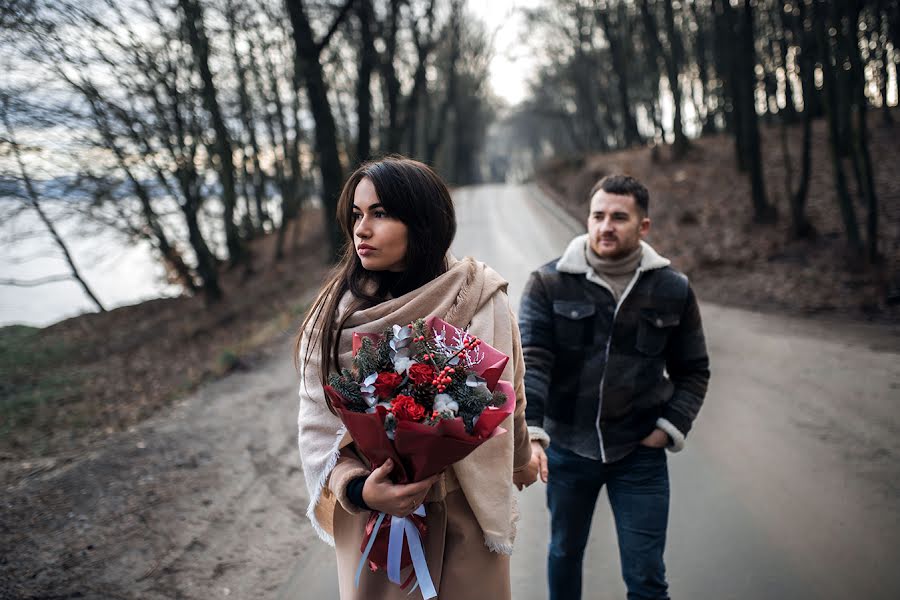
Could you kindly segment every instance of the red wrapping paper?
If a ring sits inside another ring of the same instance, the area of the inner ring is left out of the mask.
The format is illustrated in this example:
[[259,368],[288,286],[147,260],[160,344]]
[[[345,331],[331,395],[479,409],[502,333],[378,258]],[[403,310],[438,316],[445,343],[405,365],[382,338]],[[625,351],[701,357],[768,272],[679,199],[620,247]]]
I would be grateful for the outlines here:
[[[475,424],[472,434],[466,433],[462,418],[444,419],[434,426],[408,421],[399,421],[394,432],[394,440],[389,439],[384,428],[386,408],[377,405],[372,413],[360,413],[346,409],[344,399],[331,386],[325,386],[325,392],[352,437],[357,448],[375,469],[389,458],[395,463],[391,478],[397,483],[408,483],[420,481],[440,472],[466,457],[483,443],[507,432],[500,425],[515,409],[516,398],[513,385],[498,379],[510,358],[487,344],[482,343],[478,349],[484,357],[482,361],[470,369],[485,380],[490,391],[498,389],[505,393],[506,401],[502,407],[486,407]],[[387,515],[378,531],[373,531],[378,512],[373,511],[368,521],[361,549],[363,551],[370,535],[375,534],[376,538],[369,556],[370,569],[375,570],[386,568],[388,542],[391,516]],[[431,317],[426,322],[427,327],[444,333],[448,342],[452,341],[457,328],[436,317]],[[353,334],[353,354],[358,351],[365,336],[377,340],[380,336],[376,334]],[[422,518],[412,514],[408,519],[414,523],[423,539],[428,531]],[[401,563],[403,569],[411,564],[408,546],[404,544]]]

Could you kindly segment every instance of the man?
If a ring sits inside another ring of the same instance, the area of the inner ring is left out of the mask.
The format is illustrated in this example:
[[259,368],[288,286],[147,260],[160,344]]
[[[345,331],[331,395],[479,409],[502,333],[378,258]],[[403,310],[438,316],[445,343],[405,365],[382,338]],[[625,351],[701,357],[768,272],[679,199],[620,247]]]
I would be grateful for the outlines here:
[[526,420],[535,432],[545,431],[549,438],[533,443],[533,457],[547,486],[547,500],[552,519],[548,571],[551,600],[578,600],[581,596],[583,555],[598,494],[604,484],[615,519],[622,571],[630,599],[668,599],[663,558],[668,517],[669,487],[665,449],[680,451],[706,394],[709,366],[697,301],[685,276],[670,267],[670,263],[643,240],[650,229],[648,190],[631,176],[615,175],[603,178],[591,191],[587,233],[572,240],[562,256],[533,272],[522,296],[519,319],[525,360]]

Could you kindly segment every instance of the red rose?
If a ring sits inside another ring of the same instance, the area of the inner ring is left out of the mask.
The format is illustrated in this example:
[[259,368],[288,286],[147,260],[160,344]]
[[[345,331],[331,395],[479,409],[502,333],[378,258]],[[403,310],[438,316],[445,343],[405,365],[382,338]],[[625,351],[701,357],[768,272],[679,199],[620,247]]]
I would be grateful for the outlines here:
[[414,398],[406,395],[400,394],[392,401],[392,412],[397,420],[404,421],[421,421],[425,415],[425,408],[415,402]]
[[433,366],[426,363],[417,363],[412,365],[408,369],[408,375],[411,381],[416,385],[429,384],[432,382],[436,375],[437,371]]
[[394,391],[402,382],[402,376],[394,372],[380,372],[374,384],[376,395],[384,400],[389,399]]

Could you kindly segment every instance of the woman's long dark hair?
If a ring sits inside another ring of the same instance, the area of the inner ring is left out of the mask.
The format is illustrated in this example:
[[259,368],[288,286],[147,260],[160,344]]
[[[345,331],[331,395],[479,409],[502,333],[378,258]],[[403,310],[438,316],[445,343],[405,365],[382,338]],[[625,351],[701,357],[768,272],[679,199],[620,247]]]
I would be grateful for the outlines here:
[[[390,292],[395,296],[415,289],[443,274],[448,268],[446,255],[456,233],[455,212],[448,188],[436,173],[426,164],[400,156],[395,155],[362,164],[348,179],[339,198],[336,218],[346,238],[339,263],[335,266],[302,323],[295,342],[295,360],[299,361],[301,337],[307,331],[310,338],[304,361],[308,359],[319,335],[321,378],[325,384],[328,374],[338,363],[338,340],[345,321],[353,312],[382,302]],[[370,271],[364,269],[354,247],[353,199],[357,186],[364,177],[373,183],[378,199],[389,216],[398,219],[407,226],[408,234],[405,268],[402,272]],[[348,289],[356,300],[355,306],[338,321],[338,304]]]

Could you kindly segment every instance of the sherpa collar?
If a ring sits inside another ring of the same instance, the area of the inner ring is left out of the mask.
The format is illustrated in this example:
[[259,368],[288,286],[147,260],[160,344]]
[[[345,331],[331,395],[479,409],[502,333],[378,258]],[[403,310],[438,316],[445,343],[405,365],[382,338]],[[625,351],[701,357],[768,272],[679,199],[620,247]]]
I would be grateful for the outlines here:
[[[587,261],[585,254],[587,247],[589,235],[583,234],[576,237],[570,242],[565,251],[557,263],[557,271],[573,274],[583,274],[590,281],[609,290],[609,285],[597,274]],[[640,273],[669,266],[671,261],[657,253],[649,244],[641,240],[642,252],[642,258],[635,274],[635,279]],[[620,303],[632,286],[634,279],[620,299]]]
[[[585,256],[588,240],[588,234],[583,234],[574,238],[569,244],[557,264],[557,269],[561,272],[577,274],[588,274],[594,272]],[[642,259],[638,268],[641,272],[665,267],[671,264],[670,260],[660,255],[647,243],[642,240],[640,243],[642,247]]]

